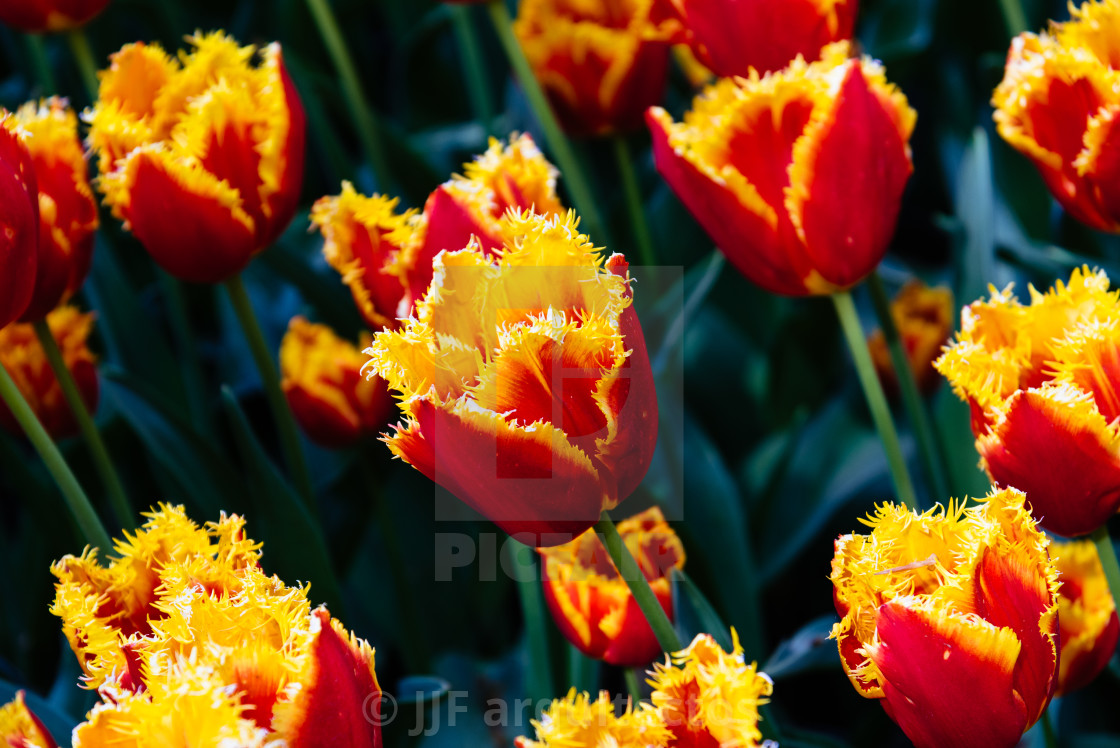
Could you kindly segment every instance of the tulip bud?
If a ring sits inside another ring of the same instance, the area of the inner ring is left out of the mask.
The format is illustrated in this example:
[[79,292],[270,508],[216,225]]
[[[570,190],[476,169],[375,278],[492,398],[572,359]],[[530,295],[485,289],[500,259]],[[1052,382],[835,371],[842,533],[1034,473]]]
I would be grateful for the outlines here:
[[393,403],[383,380],[376,377],[367,380],[360,371],[368,359],[353,345],[339,338],[325,325],[312,324],[301,316],[292,319],[280,347],[280,367],[283,390],[296,419],[311,439],[325,446],[336,447],[356,443],[360,438],[377,435],[387,424]]
[[[639,667],[660,656],[661,647],[626,583],[621,577],[595,531],[589,530],[571,542],[560,546],[540,549],[545,600],[560,630],[569,641],[589,657],[622,667]],[[683,544],[655,507],[618,523],[619,534],[633,555],[663,609],[672,621],[673,613],[670,571],[683,568],[685,557]]]
[[303,108],[285,67],[278,43],[262,48],[258,67],[250,65],[256,47],[239,47],[233,39],[219,32],[188,37],[193,49],[175,60],[156,45],[128,44],[111,57],[111,67],[102,74],[98,98],[90,116],[90,142],[99,158],[100,186],[108,206],[163,268],[183,281],[219,283],[242,270],[254,256],[277,238],[294,216],[302,182],[305,123]]
[[88,167],[78,133],[77,117],[64,99],[52,98],[37,104],[30,103],[18,109],[15,118],[29,135],[27,143],[37,177],[40,224],[40,259],[31,302],[21,319],[30,322],[41,319],[61,303],[65,303],[83,283],[90,269],[95,231],[99,222],[96,202],[88,179]]
[[1048,555],[1049,540],[1036,527],[1020,492],[1009,489],[992,493],[980,504],[953,503],[918,514],[905,507],[885,503],[864,521],[872,531],[867,535],[844,535],[836,541],[831,573],[836,608],[842,619],[831,630],[852,686],[864,697],[876,699],[917,748],[1012,748],[1047,707],[1057,681],[1057,572]]
[[[931,394],[940,382],[940,378],[933,365],[950,335],[953,323],[953,294],[946,286],[931,288],[920,281],[911,281],[905,285],[890,304],[891,314],[909,364],[919,390],[923,394]],[[869,336],[868,345],[874,365],[885,390],[890,394],[897,395],[899,391],[898,379],[886,340],[881,330],[876,330]]]
[[1049,31],[1041,34],[1023,33],[1014,39],[1008,54],[1004,78],[993,94],[994,117],[1001,137],[1035,163],[1052,195],[1075,218],[1096,229],[1120,233],[1120,160],[1115,155],[1120,142],[1120,133],[1113,128],[1120,110],[1120,93],[1115,84],[1115,56],[1110,50],[1115,47],[1120,16],[1120,6],[1113,0],[1087,1],[1078,8],[1071,4],[1071,21],[1051,24]]
[[795,296],[830,293],[853,286],[874,269],[883,257],[894,231],[902,193],[912,170],[908,142],[917,117],[902,94],[886,81],[882,67],[872,59],[850,59],[848,43],[826,46],[820,61],[806,63],[798,57],[787,69],[769,75],[719,80],[699,95],[682,123],[675,123],[667,112],[655,107],[647,113],[657,168],[680,199],[735,267],[752,281],[772,292]]
[[1059,574],[1059,634],[1061,654],[1056,696],[1067,694],[1086,686],[1106,667],[1115,650],[1120,632],[1120,623],[1097,550],[1091,540],[1051,543],[1051,554]]
[[[0,330],[0,364],[6,368],[26,402],[51,437],[57,440],[78,434],[79,427],[32,325],[28,323],[16,323]],[[46,322],[60,349],[62,357],[74,380],[87,411],[94,412],[100,397],[95,358],[86,344],[94,321],[94,313],[82,313],[74,307],[60,307],[47,315]],[[7,407],[0,402],[0,425],[11,433],[22,436],[23,431]]]

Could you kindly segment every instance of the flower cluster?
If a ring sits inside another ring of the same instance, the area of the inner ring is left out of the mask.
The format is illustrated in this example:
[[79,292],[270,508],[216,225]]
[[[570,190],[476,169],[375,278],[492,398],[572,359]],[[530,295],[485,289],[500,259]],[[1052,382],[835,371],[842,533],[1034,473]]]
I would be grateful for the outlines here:
[[1049,540],[1037,529],[1020,492],[1008,488],[969,508],[962,502],[917,514],[903,505],[883,504],[865,521],[872,531],[867,535],[847,534],[836,541],[831,575],[835,605],[842,620],[831,630],[850,681],[861,695],[880,700],[887,712],[918,748],[932,748],[949,745],[982,748],[1011,748],[1044,711],[1056,686],[1058,670],[1058,573],[1048,555]]
[[263,746],[279,739],[294,747],[318,746],[337,739],[357,748],[380,746],[379,725],[367,712],[380,692],[375,673],[373,649],[349,633],[324,608],[312,609],[305,588],[292,588],[260,569],[260,546],[245,536],[243,519],[229,515],[200,528],[179,507],[161,506],[137,532],[116,543],[117,556],[104,566],[91,549],[79,557],[66,556],[51,568],[58,580],[52,612],[62,620],[63,630],[82,667],[86,686],[97,690],[103,699],[75,731],[75,745],[186,746],[225,744]]
[[729,654],[708,634],[699,634],[687,648],[673,655],[669,662],[656,665],[649,682],[653,687],[652,704],[642,703],[617,715],[608,694],[602,691],[593,703],[588,694],[579,694],[573,689],[565,699],[555,700],[534,725],[537,740],[518,738],[517,748],[560,748],[564,746],[607,746],[657,748],[682,748],[686,746],[735,746],[741,748],[757,748],[761,743],[758,710],[772,693],[773,685],[768,676],[758,671],[755,664],[746,664],[736,636],[733,631],[733,650]]

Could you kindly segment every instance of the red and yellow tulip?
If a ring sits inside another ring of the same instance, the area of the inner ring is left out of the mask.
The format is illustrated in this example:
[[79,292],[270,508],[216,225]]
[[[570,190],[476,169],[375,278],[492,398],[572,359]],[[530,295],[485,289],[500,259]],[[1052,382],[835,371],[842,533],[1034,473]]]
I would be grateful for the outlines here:
[[369,367],[399,393],[405,421],[387,441],[392,451],[513,535],[527,534],[530,546],[564,544],[594,525],[604,509],[613,508],[636,488],[646,473],[656,441],[657,411],[656,393],[641,327],[632,306],[628,266],[621,254],[605,259],[578,231],[574,215],[548,217],[528,212],[506,217],[502,248],[490,252],[476,239],[467,248],[436,255],[432,284],[402,328],[375,334]]
[[336,447],[352,444],[364,437],[376,436],[387,424],[394,404],[381,378],[366,379],[361,371],[368,359],[353,345],[341,339],[327,326],[311,323],[299,316],[291,320],[280,347],[280,368],[283,391],[297,421],[310,438],[325,446]]
[[94,235],[99,223],[96,201],[89,183],[87,164],[78,132],[77,118],[64,99],[51,98],[37,104],[29,103],[16,112],[15,119],[29,135],[26,141],[36,174],[40,222],[40,258],[30,305],[21,318],[25,321],[40,320],[61,303],[65,303],[83,283],[91,265]]
[[285,67],[278,43],[260,49],[260,65],[250,64],[258,51],[218,32],[190,37],[191,50],[173,59],[156,44],[130,43],[111,56],[111,65],[101,76],[99,95],[91,113],[89,141],[98,156],[99,184],[106,203],[160,265],[182,280],[211,283],[222,281],[243,269],[253,256],[273,242],[290,222],[299,197],[304,165],[305,117],[300,100]]
[[1008,54],[1004,77],[992,99],[999,133],[1010,144],[1033,161],[1053,196],[1077,219],[1096,229],[1120,232],[1120,131],[1113,132],[1120,113],[1120,88],[1117,84],[1116,50],[1120,44],[1120,3],[1115,0],[1091,0],[1071,9],[1071,21],[1064,23],[1051,23],[1049,31],[1041,34],[1023,33],[1014,39]]
[[831,575],[836,608],[842,619],[832,630],[845,669],[855,689],[864,697],[877,699],[917,748],[1012,748],[1046,708],[1058,680],[1058,574],[1048,555],[1049,540],[1037,529],[1020,492],[1008,489],[990,494],[983,502],[969,506],[955,503],[918,514],[903,506],[883,504],[865,521],[871,533],[844,535],[836,541]]
[[767,675],[758,671],[754,663],[746,664],[736,633],[732,630],[733,650],[727,653],[709,634],[699,634],[687,648],[674,654],[668,664],[656,664],[650,682],[653,687],[651,701],[674,738],[666,746],[685,748],[689,746],[741,746],[745,748],[757,748],[763,743],[759,726],[759,707],[767,703],[774,685]]
[[[926,394],[932,393],[941,381],[933,363],[939,356],[952,331],[954,313],[952,291],[944,285],[932,288],[919,281],[911,281],[905,285],[891,303],[891,314],[919,390]],[[898,380],[888,346],[882,330],[876,330],[869,336],[868,345],[875,368],[886,390],[892,393],[899,392]]]
[[84,681],[106,698],[75,731],[75,745],[98,746],[208,745],[226,738],[238,745],[262,745],[283,741],[294,748],[309,748],[338,743],[359,748],[380,748],[380,729],[375,710],[380,691],[375,674],[373,649],[346,631],[323,607],[312,610],[304,588],[293,588],[260,570],[260,545],[245,536],[243,519],[234,515],[198,528],[179,507],[162,506],[136,533],[116,543],[116,556],[103,566],[92,549],[79,557],[66,556],[51,568],[58,580],[52,612],[63,620],[63,629],[85,673]]
[[63,31],[81,26],[90,21],[107,7],[109,0],[0,0],[0,22],[25,32],[37,33]]
[[1120,632],[1120,623],[1096,547],[1090,540],[1052,543],[1051,551],[1061,584],[1059,591],[1059,633],[1061,654],[1056,695],[1064,695],[1088,685],[1107,665],[1115,651]]
[[601,691],[594,702],[587,693],[578,693],[572,688],[565,699],[555,699],[544,711],[540,719],[531,721],[535,730],[536,741],[520,735],[515,741],[516,748],[563,748],[567,746],[617,746],[618,748],[668,746],[673,736],[663,723],[657,711],[644,704],[632,708],[628,705],[621,716],[616,714],[615,705],[607,691]]
[[[570,642],[588,656],[617,666],[636,667],[645,665],[661,654],[661,647],[626,583],[621,577],[595,531],[589,530],[571,542],[558,546],[540,549],[545,600],[559,629]],[[618,523],[618,531],[645,576],[658,601],[671,620],[673,615],[670,571],[684,566],[685,556],[683,545],[658,508],[654,507]]]
[[[6,368],[26,402],[52,438],[61,439],[77,434],[79,427],[31,323],[16,323],[0,329],[0,364]],[[95,357],[86,344],[96,316],[92,313],[83,313],[73,307],[60,307],[46,316],[46,322],[60,349],[63,360],[71,374],[87,410],[93,413],[99,398],[99,387]],[[6,406],[0,402],[0,425],[13,434],[22,435],[23,431]]]
[[0,233],[0,329],[22,316],[30,303],[35,286],[39,260],[39,220],[38,189],[34,166],[27,144],[28,136],[13,115],[0,110],[0,222],[6,229]]
[[761,77],[723,79],[704,90],[679,124],[661,108],[648,111],[656,166],[680,199],[736,268],[752,281],[773,292],[794,296],[829,293],[852,286],[874,269],[883,256],[894,231],[901,196],[912,170],[908,141],[917,118],[901,92],[887,82],[881,65],[868,58],[851,58],[847,42],[826,46],[819,61],[806,63],[798,57],[787,69]]
[[324,256],[348,286],[360,312],[373,330],[398,327],[399,321],[409,316],[415,303],[424,295],[432,278],[432,259],[442,250],[456,251],[467,247],[473,235],[488,252],[501,246],[505,213],[530,209],[543,214],[559,214],[563,209],[556,194],[557,170],[545,159],[529,135],[513,135],[508,144],[492,139],[488,151],[464,166],[464,175],[457,175],[430,194],[422,213],[413,210],[397,213],[397,200],[377,195],[370,197],[359,195],[349,183],[344,183],[341,195],[318,199],[311,212],[312,224],[324,235]]
[[827,44],[851,38],[858,7],[858,0],[660,0],[666,10],[678,19],[681,27],[680,38],[688,43],[702,63],[721,76],[750,76],[753,71],[764,73],[783,69],[798,56],[814,60]]
[[565,130],[574,135],[603,135],[640,128],[644,111],[660,101],[664,88],[669,59],[671,25],[658,17],[656,0],[607,0],[593,4],[576,0],[522,0],[513,27],[533,71],[548,96],[559,121]]
[[956,340],[935,365],[972,409],[972,425],[982,465],[997,484],[1015,487],[1025,492],[1032,511],[1043,528],[1064,536],[1088,534],[1103,524],[1120,506],[1120,405],[1113,383],[1120,380],[1120,300],[1102,271],[1074,270],[1067,285],[1059,281],[1045,294],[1030,288],[1031,304],[1021,305],[1009,287],[1000,293],[993,288],[990,300],[979,300],[962,310],[961,329]]
[[0,744],[8,748],[58,748],[56,743],[42,723],[27,706],[25,700],[25,694],[22,690],[17,692],[13,701],[0,707]]

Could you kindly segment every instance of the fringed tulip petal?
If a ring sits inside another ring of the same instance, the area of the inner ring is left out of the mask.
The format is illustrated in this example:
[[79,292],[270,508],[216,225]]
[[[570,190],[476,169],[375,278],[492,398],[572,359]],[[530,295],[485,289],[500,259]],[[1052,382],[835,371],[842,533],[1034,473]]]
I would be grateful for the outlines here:
[[0,744],[8,748],[58,748],[57,744],[38,718],[26,705],[24,691],[19,690],[13,701],[0,707]]
[[534,719],[532,723],[536,736],[536,741],[520,735],[515,741],[516,748],[563,748],[567,746],[616,746],[620,748],[637,748],[641,746],[668,746],[673,738],[658,712],[645,705],[628,705],[622,715],[615,715],[615,705],[606,691],[601,691],[594,702],[588,693],[577,693],[573,687],[564,699],[553,700],[538,720]]

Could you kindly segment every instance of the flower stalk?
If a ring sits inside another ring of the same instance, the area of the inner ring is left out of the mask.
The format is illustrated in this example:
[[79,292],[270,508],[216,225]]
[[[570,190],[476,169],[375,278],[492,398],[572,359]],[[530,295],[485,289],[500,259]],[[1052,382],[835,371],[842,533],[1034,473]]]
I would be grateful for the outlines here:
[[615,155],[624,192],[625,201],[633,229],[638,252],[643,265],[652,266],[657,264],[654,248],[642,202],[639,184],[633,162],[632,154],[623,135],[614,135],[613,142]]
[[1114,601],[1120,601],[1120,563],[1117,558],[1116,550],[1106,525],[1101,525],[1091,535],[1091,539],[1096,547],[1109,589]]
[[33,328],[50,366],[55,375],[67,403],[80,429],[92,456],[94,464],[104,485],[109,502],[122,527],[131,527],[135,518],[122,483],[98,430],[85,404],[74,379],[64,360],[58,344],[45,319],[33,322]]
[[493,121],[494,117],[493,106],[486,83],[485,65],[471,19],[469,6],[453,4],[450,7],[456,35],[462,56],[465,70],[464,75],[469,97],[475,117],[482,123],[488,135],[493,133]]
[[890,306],[890,302],[881,278],[876,270],[868,276],[868,286],[874,310],[886,340],[906,411],[915,434],[932,495],[941,498],[950,494],[936,437],[901,340]]
[[516,77],[544,133],[545,138],[557,165],[560,169],[576,210],[583,220],[582,229],[591,236],[596,245],[609,244],[591,187],[577,159],[570,142],[562,130],[542,88],[531,68],[518,40],[513,32],[511,16],[504,0],[489,0],[487,6],[500,41],[509,59]]
[[682,649],[679,637],[673,625],[658,601],[648,582],[630,551],[622,539],[613,521],[605,510],[595,526],[595,531],[600,537],[621,577],[627,584],[629,588],[664,652],[672,653]]
[[251,353],[261,377],[263,387],[275,420],[285,458],[296,487],[312,516],[316,515],[313,486],[300,442],[296,422],[282,390],[277,366],[271,355],[240,275],[234,275],[224,282],[232,305],[242,328]]
[[88,39],[82,27],[69,32],[66,37],[77,65],[84,85],[91,101],[96,101],[99,87],[96,62]]
[[850,292],[843,291],[831,295],[848,346],[877,431],[885,449],[898,500],[911,508],[920,509],[887,401],[866,344],[866,340]]
[[0,398],[7,406],[40,456],[49,472],[61,491],[71,513],[88,543],[106,553],[113,548],[110,537],[81,486],[56,446],[24,399],[5,367],[0,364]]

